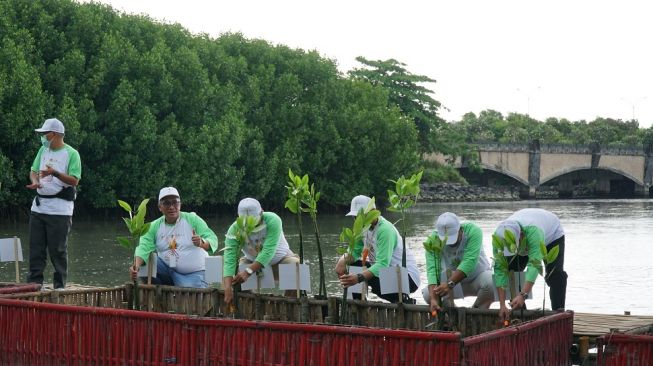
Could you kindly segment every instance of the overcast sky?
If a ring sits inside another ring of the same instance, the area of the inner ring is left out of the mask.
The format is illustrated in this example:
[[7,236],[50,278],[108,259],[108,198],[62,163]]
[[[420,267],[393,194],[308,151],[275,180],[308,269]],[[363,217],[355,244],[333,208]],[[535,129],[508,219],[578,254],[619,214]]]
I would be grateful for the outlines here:
[[325,57],[335,60],[343,72],[359,66],[354,57],[361,56],[370,59],[395,59],[406,64],[410,72],[436,79],[438,83],[430,85],[434,95],[447,109],[441,115],[448,120],[459,120],[464,113],[493,109],[506,114],[510,112],[528,113],[539,121],[551,117],[592,120],[598,116],[625,120],[638,119],[641,127],[650,127],[653,121],[653,55],[649,38],[653,35],[652,13],[646,1],[587,1],[583,0],[515,1],[440,1],[384,1],[331,0],[327,1],[249,0],[100,0],[119,10],[137,14],[146,14],[158,21],[180,24],[194,33],[206,33],[214,37],[226,32],[242,32],[246,37],[264,39],[272,43],[308,50],[316,50]]

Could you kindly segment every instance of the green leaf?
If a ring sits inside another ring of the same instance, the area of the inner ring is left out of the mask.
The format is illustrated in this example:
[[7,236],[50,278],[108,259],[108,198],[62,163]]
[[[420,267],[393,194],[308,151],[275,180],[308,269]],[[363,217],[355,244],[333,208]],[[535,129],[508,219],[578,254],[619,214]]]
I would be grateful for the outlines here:
[[119,244],[129,249],[131,249],[132,246],[130,238],[120,236],[122,237],[117,237]]
[[132,212],[131,206],[126,202],[121,200],[116,201],[118,202],[119,206],[123,208],[126,211],[130,213]]
[[505,244],[505,240],[499,236],[495,234],[492,234],[492,245],[495,253],[496,252],[503,252],[504,247],[506,246]]
[[549,264],[553,262],[557,259],[559,252],[559,246],[554,246],[547,254],[545,258],[547,264]]

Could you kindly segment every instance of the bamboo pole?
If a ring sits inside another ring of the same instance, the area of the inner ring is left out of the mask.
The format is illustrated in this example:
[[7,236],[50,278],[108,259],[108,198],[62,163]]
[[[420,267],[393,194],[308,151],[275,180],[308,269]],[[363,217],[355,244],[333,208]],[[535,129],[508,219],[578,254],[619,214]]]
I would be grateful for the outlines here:
[[20,283],[20,275],[19,264],[18,257],[19,259],[18,252],[18,239],[15,235],[13,238],[14,239],[13,244],[14,242],[14,251],[15,267],[16,283]]

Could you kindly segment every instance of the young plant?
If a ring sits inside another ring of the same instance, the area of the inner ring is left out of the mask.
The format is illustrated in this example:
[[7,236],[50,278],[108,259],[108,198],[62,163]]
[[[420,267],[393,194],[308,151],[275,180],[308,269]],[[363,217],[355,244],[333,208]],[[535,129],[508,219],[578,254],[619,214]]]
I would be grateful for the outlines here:
[[308,175],[304,175],[303,177],[296,175],[289,168],[289,179],[287,187],[286,185],[288,197],[284,207],[288,208],[297,217],[299,236],[299,251],[300,263],[304,263],[303,238],[302,222],[301,215],[303,210],[302,205],[304,198],[308,193]]
[[[427,237],[423,244],[423,246],[427,254],[428,255],[432,255],[435,267],[436,285],[437,287],[441,281],[441,263],[440,258],[442,250],[446,241],[446,236],[445,240],[441,240],[438,235],[435,233]],[[444,325],[445,319],[445,315],[441,313],[431,313],[432,317],[437,317],[438,321],[437,322],[438,326],[437,329],[442,329]],[[442,301],[440,296],[437,296],[438,307],[439,305],[442,309]],[[430,292],[429,297],[430,299]]]
[[401,216],[403,248],[402,257],[402,267],[406,267],[406,254],[407,242],[406,244],[407,224],[405,218],[405,212],[410,208],[416,204],[420,191],[420,182],[422,177],[423,171],[421,171],[408,178],[402,176],[396,181],[392,181],[395,185],[395,190],[388,190],[388,197],[390,205],[388,208],[389,211],[400,212]]
[[[139,243],[140,237],[147,233],[151,224],[145,222],[145,217],[147,209],[148,197],[147,199],[142,200],[136,211],[133,211],[131,206],[126,201],[118,200],[118,205],[128,212],[129,217],[122,217],[128,229],[130,236],[120,236],[116,238],[119,244],[130,250],[133,254]],[[138,280],[137,277],[134,281],[134,309],[139,309],[139,297]]]
[[313,224],[314,230],[318,253],[319,269],[320,276],[319,281],[319,289],[318,298],[325,299],[327,298],[327,293],[325,281],[325,274],[323,256],[321,247],[319,230],[317,222],[317,203],[320,197],[320,192],[316,192],[315,189],[314,184],[311,184],[308,194],[305,195],[302,202],[304,205],[304,210],[309,213]]
[[[512,279],[512,273],[509,268],[509,266],[518,256],[518,254],[524,244],[524,239],[518,241],[514,234],[509,230],[505,230],[503,238],[495,234],[492,235],[492,243],[494,256],[494,260],[500,270],[505,273],[508,278]],[[537,269],[538,272],[541,276],[543,271],[542,262],[534,258],[529,258],[527,265],[530,265]],[[504,249],[508,249],[512,253],[516,253],[512,257],[510,264],[504,255]],[[519,278],[518,291],[521,291],[522,287],[521,280],[521,275]],[[511,295],[513,296],[517,292],[513,289],[511,289]]]
[[[540,242],[540,251],[545,265],[548,265],[552,263],[557,259],[559,252],[559,246],[555,246],[549,251],[548,251],[544,242]],[[543,303],[542,310],[544,314],[546,295],[546,281],[552,274],[555,270],[555,266],[551,271],[544,276],[543,297]],[[540,266],[539,270],[539,274],[542,275],[542,270]]]
[[[238,244],[237,252],[239,253],[248,241],[250,235],[263,229],[264,225],[259,225],[260,218],[247,215],[245,216],[240,216],[236,219],[237,227],[235,238]],[[236,312],[238,305],[237,306],[238,299],[237,293],[239,288],[239,286],[234,289],[233,303],[228,304],[228,311],[232,314]],[[236,265],[234,276],[238,273],[238,266]],[[260,246],[256,248],[256,253],[260,252],[261,248]]]
[[[343,245],[337,248],[337,252],[339,256],[345,255],[345,262],[346,268],[345,273],[349,273],[349,260],[354,258],[355,247],[357,243],[363,240],[364,233],[369,229],[371,225],[380,215],[380,211],[372,208],[376,199],[372,198],[366,208],[361,208],[358,213],[351,228],[347,227],[343,229],[339,237],[340,241]],[[344,288],[343,292],[341,320],[343,324],[348,322],[346,309],[348,288]]]

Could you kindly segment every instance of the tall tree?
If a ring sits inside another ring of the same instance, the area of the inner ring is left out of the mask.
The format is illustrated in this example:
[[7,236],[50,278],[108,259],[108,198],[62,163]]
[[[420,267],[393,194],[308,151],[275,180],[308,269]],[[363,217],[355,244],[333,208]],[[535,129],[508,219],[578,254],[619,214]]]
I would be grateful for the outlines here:
[[406,64],[400,62],[394,59],[372,61],[360,56],[355,59],[367,67],[355,69],[349,72],[350,78],[368,81],[373,85],[382,86],[388,90],[390,103],[397,106],[405,115],[414,121],[418,134],[420,145],[420,153],[439,151],[439,146],[444,144],[437,137],[437,132],[441,130],[444,125],[444,120],[438,116],[438,112],[441,107],[441,103],[430,96],[434,92],[420,84],[435,83],[435,80],[423,75],[414,75],[405,68]]

